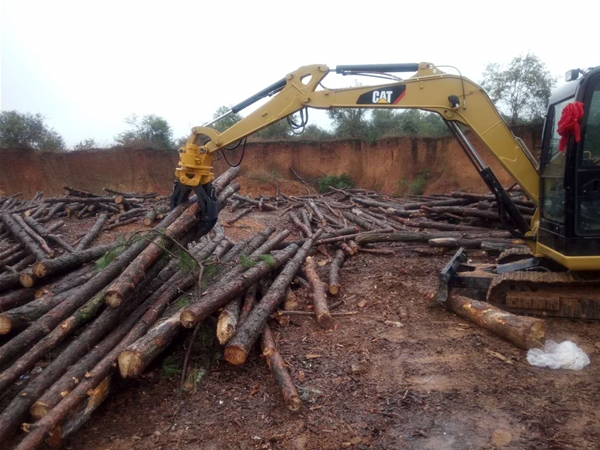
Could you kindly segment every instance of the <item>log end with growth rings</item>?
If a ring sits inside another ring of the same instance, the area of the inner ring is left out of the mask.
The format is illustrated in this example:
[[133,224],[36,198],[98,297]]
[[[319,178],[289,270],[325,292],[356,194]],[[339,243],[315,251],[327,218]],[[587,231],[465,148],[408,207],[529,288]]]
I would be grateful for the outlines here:
[[120,292],[112,290],[108,290],[104,298],[107,305],[113,308],[120,306],[123,301],[123,298]]
[[133,378],[139,376],[142,370],[143,365],[139,352],[126,350],[119,354],[118,359],[118,364],[120,373],[123,378]]
[[12,328],[12,322],[8,317],[3,314],[0,314],[0,335],[4,335],[9,334]]
[[285,403],[287,408],[291,411],[296,412],[300,410],[302,406],[302,401],[299,395],[292,395],[286,398],[285,399]]
[[38,401],[32,405],[30,409],[30,413],[35,420],[39,420],[48,414],[51,409],[50,406],[43,402],[39,401]]
[[180,321],[182,325],[186,328],[194,328],[197,324],[196,316],[192,311],[188,310],[185,310],[181,312],[180,317]]
[[248,355],[244,349],[240,347],[230,345],[226,347],[224,352],[224,356],[227,362],[234,365],[240,365],[244,364],[247,359]]
[[46,277],[47,273],[46,266],[45,268],[44,262],[38,262],[33,265],[32,270],[33,274],[38,278],[42,278]]
[[19,277],[19,281],[22,286],[26,288],[30,288],[34,286],[35,280],[33,274],[28,272],[22,272]]

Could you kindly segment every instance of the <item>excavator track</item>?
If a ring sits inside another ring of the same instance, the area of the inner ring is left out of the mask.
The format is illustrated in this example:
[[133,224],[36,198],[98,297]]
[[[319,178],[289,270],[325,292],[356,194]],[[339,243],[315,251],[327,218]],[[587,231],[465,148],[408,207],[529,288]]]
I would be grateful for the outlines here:
[[515,247],[502,251],[497,260],[498,264],[504,264],[514,262],[522,259],[534,257],[529,247],[525,247],[519,246],[520,247]]
[[580,319],[600,320],[600,273],[549,272],[525,271],[523,272],[510,272],[496,276],[492,280],[487,295],[487,301],[506,310],[519,314],[552,317],[560,317]]

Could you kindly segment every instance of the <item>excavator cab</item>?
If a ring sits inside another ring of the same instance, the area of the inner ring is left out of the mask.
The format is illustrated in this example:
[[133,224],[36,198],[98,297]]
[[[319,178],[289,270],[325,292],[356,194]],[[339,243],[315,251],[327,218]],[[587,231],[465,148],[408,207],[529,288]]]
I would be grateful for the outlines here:
[[[600,68],[596,68],[578,77],[580,70],[571,71],[567,73],[572,80],[555,91],[549,101],[549,107],[543,133],[543,140],[540,164],[540,220],[538,232],[538,249],[549,256],[556,252],[562,255],[566,262],[565,266],[579,270],[597,270],[597,265],[588,265],[583,258],[580,263],[567,261],[572,258],[590,257],[600,255]],[[583,115],[578,122],[580,132],[564,138],[567,139],[566,148],[560,148],[559,122],[563,116],[565,108],[574,102],[582,102]]]

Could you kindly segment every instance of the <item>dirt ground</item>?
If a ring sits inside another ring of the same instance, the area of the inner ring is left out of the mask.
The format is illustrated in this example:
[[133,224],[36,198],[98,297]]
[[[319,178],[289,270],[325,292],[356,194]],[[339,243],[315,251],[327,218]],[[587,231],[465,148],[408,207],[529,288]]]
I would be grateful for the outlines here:
[[[446,264],[448,256],[424,257],[398,251],[397,256],[358,255],[348,260],[343,268],[341,298],[345,304],[335,311],[354,313],[337,317],[333,331],[321,330],[310,316],[292,316],[288,326],[273,324],[280,352],[286,361],[303,400],[303,408],[295,414],[283,407],[280,392],[267,366],[257,350],[243,367],[233,367],[222,361],[222,350],[214,341],[213,324],[207,324],[194,343],[193,364],[207,371],[193,393],[179,389],[179,375],[167,372],[164,357],[149,368],[140,380],[116,381],[113,395],[97,410],[92,419],[63,445],[69,449],[208,449],[600,449],[600,365],[600,324],[548,319],[548,338],[558,341],[573,340],[590,356],[591,364],[580,372],[534,368],[526,362],[526,352],[430,303],[436,288],[438,271]],[[286,225],[276,214],[254,212],[226,230],[227,235],[239,240],[268,224]],[[310,300],[307,289],[295,286],[300,310],[307,310]],[[182,356],[190,340],[187,333],[167,352]],[[324,280],[328,268],[321,267]]]

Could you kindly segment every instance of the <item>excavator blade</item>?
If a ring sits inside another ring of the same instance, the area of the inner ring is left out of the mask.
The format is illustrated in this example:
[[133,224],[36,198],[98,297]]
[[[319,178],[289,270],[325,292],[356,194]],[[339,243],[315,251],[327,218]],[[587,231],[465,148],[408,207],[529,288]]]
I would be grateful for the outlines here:
[[[451,294],[452,289],[466,289],[469,296],[474,296],[507,311],[523,315],[591,320],[600,320],[600,274],[593,272],[579,272],[553,271],[548,268],[556,265],[550,262],[546,266],[545,261],[536,259],[526,250],[506,251],[499,258],[500,265],[482,264],[468,264],[466,253],[461,248],[439,275],[438,301],[443,304]],[[510,266],[517,270],[508,270]]]
[[198,202],[200,211],[200,220],[197,232],[197,237],[200,237],[210,232],[218,220],[218,200],[212,183],[194,187],[183,185],[179,181],[175,181],[173,191],[170,200],[170,207],[172,209],[187,201],[193,190],[196,196],[191,199]]

